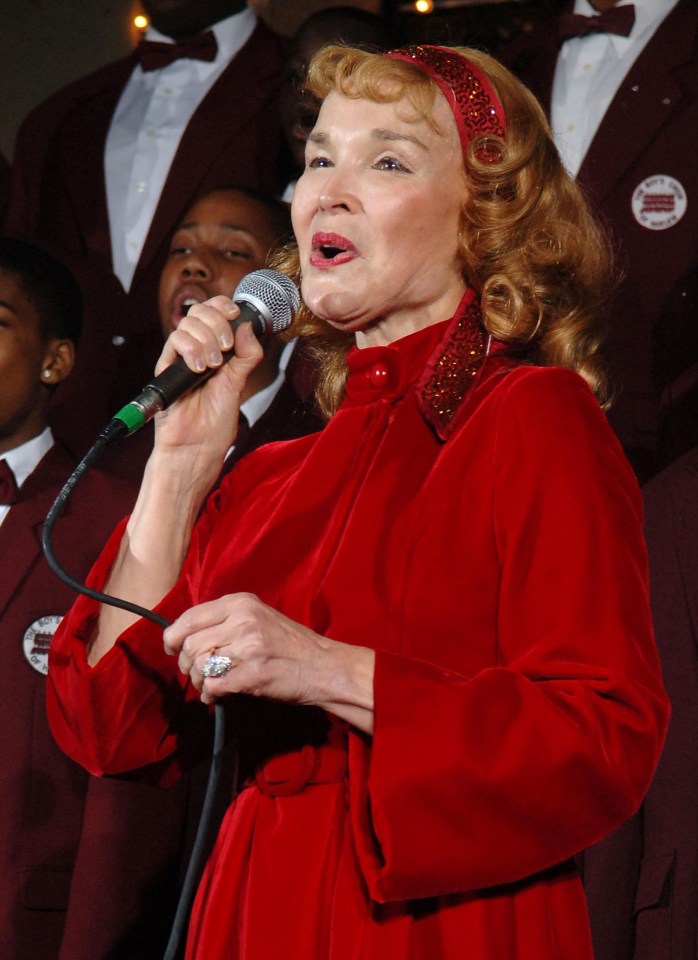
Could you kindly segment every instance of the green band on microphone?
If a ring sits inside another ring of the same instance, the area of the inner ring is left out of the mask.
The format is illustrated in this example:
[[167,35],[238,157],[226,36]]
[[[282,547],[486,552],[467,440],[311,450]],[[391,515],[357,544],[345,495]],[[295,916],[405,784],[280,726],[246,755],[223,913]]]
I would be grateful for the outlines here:
[[129,434],[141,428],[145,422],[145,416],[143,411],[133,403],[129,403],[114,415],[114,419],[120,420],[126,425]]

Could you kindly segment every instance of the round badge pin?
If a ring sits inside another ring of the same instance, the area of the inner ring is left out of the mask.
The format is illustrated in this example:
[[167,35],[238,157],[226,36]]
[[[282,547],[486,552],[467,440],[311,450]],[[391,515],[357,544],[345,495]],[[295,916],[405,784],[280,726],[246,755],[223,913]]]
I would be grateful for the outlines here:
[[43,675],[48,675],[48,655],[52,638],[62,619],[62,615],[46,615],[34,621],[25,631],[23,637],[23,647],[25,658],[32,668]]
[[667,175],[655,175],[646,179],[637,186],[632,196],[631,205],[634,218],[644,228],[655,231],[663,231],[676,225],[685,215],[687,208],[687,197],[685,189],[677,179]]

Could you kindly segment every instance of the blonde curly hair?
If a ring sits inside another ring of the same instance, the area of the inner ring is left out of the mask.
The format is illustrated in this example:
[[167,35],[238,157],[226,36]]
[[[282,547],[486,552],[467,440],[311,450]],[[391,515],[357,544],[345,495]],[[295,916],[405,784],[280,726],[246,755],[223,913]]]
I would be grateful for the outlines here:
[[[463,150],[467,188],[463,196],[459,242],[463,276],[480,298],[484,326],[495,338],[511,343],[528,362],[568,367],[581,374],[603,404],[607,401],[606,380],[598,352],[602,337],[602,306],[615,279],[610,242],[589,209],[581,190],[565,170],[554,145],[545,115],[533,95],[500,63],[487,54],[467,48],[455,47],[490,83],[502,105],[507,123],[506,140],[489,134],[473,138]],[[407,98],[433,126],[432,109],[440,88],[414,63],[346,47],[330,46],[317,53],[309,66],[308,87],[321,100],[335,90],[346,96],[385,103]],[[296,332],[311,339],[319,360],[318,401],[329,417],[341,404],[346,378],[346,355],[354,337],[334,331],[303,307],[296,321]],[[291,245],[281,252],[274,265],[301,281],[297,250]]]

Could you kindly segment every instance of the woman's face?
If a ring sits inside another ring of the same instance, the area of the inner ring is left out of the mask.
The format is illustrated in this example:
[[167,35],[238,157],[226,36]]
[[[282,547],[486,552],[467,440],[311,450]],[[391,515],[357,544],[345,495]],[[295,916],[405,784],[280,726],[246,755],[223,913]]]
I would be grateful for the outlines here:
[[293,224],[300,251],[303,299],[313,313],[338,329],[356,332],[358,346],[384,344],[453,315],[465,290],[457,250],[460,211],[465,189],[463,161],[455,120],[443,96],[437,95],[433,113],[438,130],[418,115],[407,99],[385,104],[347,97],[332,91],[325,100],[306,147],[306,168],[295,189],[292,205]]

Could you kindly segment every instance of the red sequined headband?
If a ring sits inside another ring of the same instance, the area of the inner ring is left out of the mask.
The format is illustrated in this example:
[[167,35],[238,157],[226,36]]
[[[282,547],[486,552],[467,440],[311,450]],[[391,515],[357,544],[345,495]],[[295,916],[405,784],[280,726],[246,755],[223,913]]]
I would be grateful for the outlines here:
[[453,112],[463,148],[477,136],[492,134],[504,138],[506,134],[506,122],[503,109],[491,85],[467,58],[453,50],[445,47],[415,45],[389,52],[385,56],[412,63],[435,81],[446,98]]

